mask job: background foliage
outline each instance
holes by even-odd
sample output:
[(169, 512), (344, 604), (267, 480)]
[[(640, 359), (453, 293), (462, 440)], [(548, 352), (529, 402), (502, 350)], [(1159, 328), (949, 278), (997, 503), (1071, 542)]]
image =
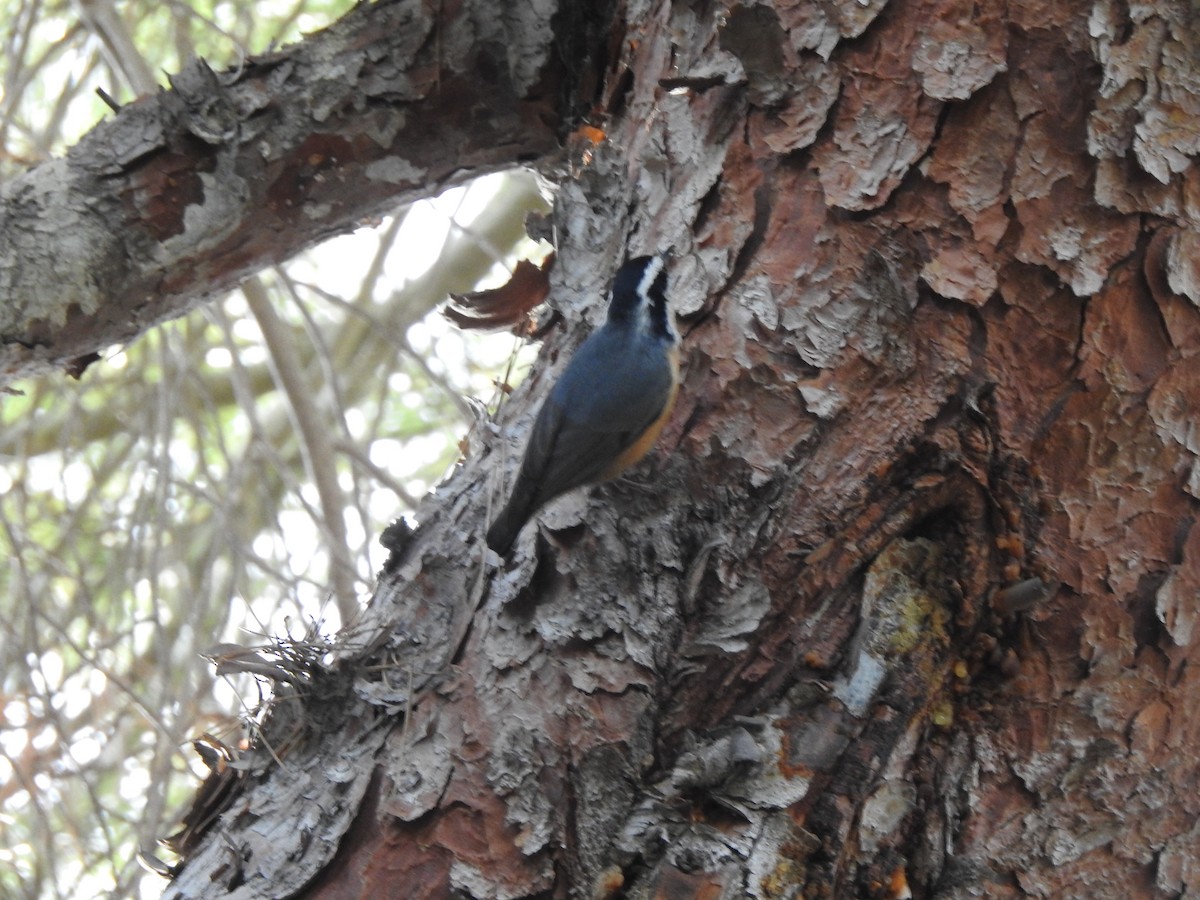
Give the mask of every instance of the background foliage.
[[(249, 680), (218, 684), (200, 653), (223, 640), (251, 646), (267, 637), (336, 631), (366, 599), (384, 552), (374, 539), (387, 522), (409, 510), (457, 458), (460, 437), (499, 399), (495, 384), (513, 366), (514, 338), (463, 336), (433, 310), (452, 291), (503, 280), (516, 258), (538, 252), (523, 235), (526, 212), (545, 206), (530, 175), (496, 176), (365, 226), (251, 280), (241, 289), (124, 347), (112, 348), (75, 383), (63, 374), (22, 383), (0, 399), (0, 604), (7, 634), (0, 644), (0, 895), (36, 897), (156, 895), (159, 881), (136, 866), (136, 852), (171, 831), (201, 771), (187, 742), (205, 731), (232, 743), (260, 695)], [(0, 0), (0, 178), (6, 179), (64, 149), (110, 111), (96, 89), (122, 104), (159, 87), (193, 53), (219, 68), (323, 26), (349, 8), (350, 2), (151, 2)]]

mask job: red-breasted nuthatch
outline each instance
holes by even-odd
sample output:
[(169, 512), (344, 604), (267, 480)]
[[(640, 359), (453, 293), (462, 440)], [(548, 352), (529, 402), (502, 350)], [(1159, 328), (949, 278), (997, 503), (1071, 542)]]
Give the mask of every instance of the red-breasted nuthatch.
[(614, 478), (644, 457), (658, 438), (674, 403), (679, 380), (678, 337), (666, 299), (667, 276), (661, 256), (632, 258), (619, 269), (614, 279), (607, 321), (589, 337), (569, 363), (537, 416), (512, 495), (487, 532), (487, 545), (502, 556), (507, 554), (524, 524), (548, 501), (582, 484)]

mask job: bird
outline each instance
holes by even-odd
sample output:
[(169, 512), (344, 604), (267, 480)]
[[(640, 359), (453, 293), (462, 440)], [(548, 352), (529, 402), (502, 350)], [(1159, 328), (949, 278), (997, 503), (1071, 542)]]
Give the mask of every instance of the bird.
[(511, 496), (486, 533), (486, 544), (502, 557), (507, 556), (525, 524), (545, 503), (581, 485), (615, 478), (646, 455), (657, 440), (673, 407), (679, 384), (679, 338), (667, 300), (667, 275), (663, 256), (638, 256), (621, 265), (613, 280), (606, 322), (589, 336), (570, 361), (538, 413)]

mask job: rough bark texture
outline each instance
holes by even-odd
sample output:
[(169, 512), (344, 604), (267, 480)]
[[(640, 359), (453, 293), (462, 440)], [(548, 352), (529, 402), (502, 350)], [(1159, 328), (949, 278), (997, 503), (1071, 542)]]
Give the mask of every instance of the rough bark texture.
[(311, 720), (280, 766), (262, 766), (185, 866), (168, 896), (376, 896), (885, 897), (1174, 897), (1200, 893), (1200, 729), (1196, 618), (1200, 281), (1196, 273), (1200, 30), (1188, 3), (1039, 2), (980, 5), (956, 0), (735, 5), (629, 2), (612, 20), (615, 54), (597, 94), (607, 141), (574, 156), (559, 195), (556, 301), (570, 323), (599, 314), (597, 298), (624, 251), (674, 250), (672, 298), (685, 319), (685, 381), (673, 423), (641, 479), (577, 493), (546, 509), (502, 568), (487, 562), (482, 531), (512, 475), (531, 411), (583, 329), (552, 335), (538, 370), (500, 417), (504, 437), (485, 436), (424, 510), (421, 529), (400, 539), (372, 607), (349, 635), (340, 664), (301, 707)]
[(67, 154), (0, 187), (0, 384), (56, 365), (78, 372), (95, 352), (129, 339), (321, 238), (351, 230), (363, 219), (476, 176), (547, 156), (558, 146), (561, 76), (547, 4), (530, 3), (499, 17), (490, 3), (467, 3), (450, 10), (440, 3), (386, 2), (363, 5), (332, 27), (283, 52), (255, 58), (236, 71), (215, 73), (198, 60), (172, 79), (173, 90), (140, 99), (97, 128)]

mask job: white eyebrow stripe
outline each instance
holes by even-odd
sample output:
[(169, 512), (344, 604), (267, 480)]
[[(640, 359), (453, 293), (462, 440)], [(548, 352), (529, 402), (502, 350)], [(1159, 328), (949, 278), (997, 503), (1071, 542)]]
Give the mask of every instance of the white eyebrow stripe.
[(638, 285), (637, 290), (640, 299), (644, 301), (648, 298), (648, 292), (658, 275), (662, 270), (664, 263), (663, 258), (658, 255), (654, 255), (647, 266)]

